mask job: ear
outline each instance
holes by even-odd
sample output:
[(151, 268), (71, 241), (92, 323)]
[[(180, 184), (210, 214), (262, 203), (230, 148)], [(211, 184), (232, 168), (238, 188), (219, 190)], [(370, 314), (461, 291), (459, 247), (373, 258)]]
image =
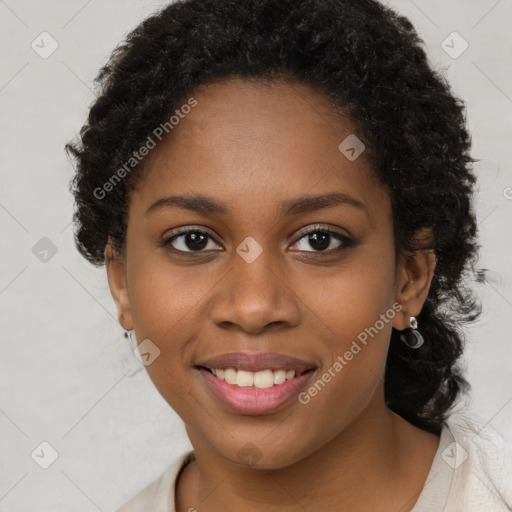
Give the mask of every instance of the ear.
[(111, 239), (109, 236), (107, 245), (105, 249), (105, 262), (109, 286), (111, 293), (117, 308), (118, 320), (122, 327), (128, 330), (133, 329), (133, 321), (130, 309), (126, 280), (124, 259), (118, 253), (115, 249)]
[[(396, 292), (395, 300), (402, 305), (402, 310), (394, 318), (392, 326), (399, 330), (402, 330), (408, 327), (409, 316), (418, 316), (422, 308), (428, 294), (436, 265), (436, 258), (432, 249), (425, 249), (407, 253), (401, 253), (397, 265)], [(416, 236), (417, 241), (427, 242), (432, 239), (432, 230), (426, 228), (419, 231)]]

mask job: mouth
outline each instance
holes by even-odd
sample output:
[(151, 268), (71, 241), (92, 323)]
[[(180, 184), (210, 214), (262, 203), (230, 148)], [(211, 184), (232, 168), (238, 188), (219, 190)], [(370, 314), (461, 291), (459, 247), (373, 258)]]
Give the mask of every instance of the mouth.
[(301, 371), (297, 371), (292, 369), (276, 369), (278, 370), (266, 369), (255, 372), (233, 368), (210, 368), (196, 364), (195, 368), (204, 370), (231, 385), (235, 385), (239, 387), (254, 387), (260, 389), (264, 389), (283, 384), (285, 382), (299, 377), (315, 370), (314, 367)]
[(317, 364), (296, 358), (273, 353), (242, 353), (238, 352), (219, 356), (200, 363), (194, 366), (213, 395), (231, 410), (241, 414), (251, 415), (266, 414), (274, 412), (290, 403), (292, 399), (298, 395), (318, 368)]

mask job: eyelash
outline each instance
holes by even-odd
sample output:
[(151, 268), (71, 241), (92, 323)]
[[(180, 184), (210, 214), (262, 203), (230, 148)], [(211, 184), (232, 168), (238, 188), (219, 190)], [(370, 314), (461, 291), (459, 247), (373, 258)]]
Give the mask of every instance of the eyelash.
[[(326, 227), (315, 225), (310, 229), (302, 233), (300, 237), (294, 243), (294, 245), (307, 236), (314, 233), (328, 234), (334, 237), (341, 242), (341, 245), (337, 248), (326, 251), (295, 251), (300, 252), (313, 253), (315, 258), (320, 258), (330, 256), (345, 249), (356, 245), (352, 239), (338, 232)], [(175, 240), (181, 236), (191, 233), (197, 233), (205, 235), (214, 241), (217, 245), (221, 245), (207, 232), (198, 228), (189, 228), (191, 227), (174, 232), (173, 236), (168, 237), (162, 241), (161, 246), (166, 247), (172, 246), (170, 250), (176, 253), (183, 254), (191, 254), (205, 252), (204, 250), (194, 251), (182, 251), (178, 249), (174, 249), (171, 244)]]

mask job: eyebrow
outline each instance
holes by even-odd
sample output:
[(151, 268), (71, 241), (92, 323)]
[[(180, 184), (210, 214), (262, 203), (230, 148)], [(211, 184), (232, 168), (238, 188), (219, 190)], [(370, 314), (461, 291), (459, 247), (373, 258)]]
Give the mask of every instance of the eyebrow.
[[(292, 216), (307, 212), (333, 207), (339, 205), (349, 205), (364, 210), (368, 210), (365, 204), (347, 194), (338, 192), (331, 192), (318, 195), (308, 195), (283, 201), (278, 208), (278, 212), (283, 216)], [(145, 215), (152, 213), (165, 207), (176, 207), (205, 214), (227, 214), (229, 210), (225, 204), (216, 201), (212, 198), (201, 195), (174, 195), (160, 198), (146, 210)]]

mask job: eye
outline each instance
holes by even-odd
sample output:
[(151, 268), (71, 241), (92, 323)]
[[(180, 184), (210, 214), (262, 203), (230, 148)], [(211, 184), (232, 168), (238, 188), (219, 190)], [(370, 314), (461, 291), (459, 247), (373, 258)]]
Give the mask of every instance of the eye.
[[(325, 252), (332, 253), (354, 245), (354, 241), (347, 236), (331, 229), (319, 226), (315, 226), (303, 234), (295, 244), (303, 245), (301, 249), (299, 246), (299, 251), (312, 252), (318, 252), (323, 253)], [(314, 249), (313, 251), (308, 251), (307, 248), (308, 245)], [(333, 243), (337, 243), (339, 243), (333, 247)]]
[[(346, 235), (328, 228), (320, 226), (314, 226), (304, 233), (294, 245), (302, 245), (298, 250), (300, 251), (318, 253), (334, 253), (344, 249), (355, 245), (354, 241)], [(171, 247), (174, 252), (183, 253), (206, 252), (206, 250), (215, 250), (216, 241), (208, 232), (195, 228), (187, 228), (179, 231), (163, 240), (161, 245), (165, 247)], [(307, 245), (313, 249), (313, 251), (307, 251)], [(339, 243), (334, 247), (331, 246), (337, 241)]]
[(189, 229), (183, 230), (172, 236), (167, 238), (161, 244), (166, 247), (170, 246), (177, 252), (183, 252), (187, 253), (196, 252), (204, 252), (203, 249), (212, 249), (212, 247), (207, 248), (209, 241), (214, 241), (213, 237), (206, 232), (198, 229)]

